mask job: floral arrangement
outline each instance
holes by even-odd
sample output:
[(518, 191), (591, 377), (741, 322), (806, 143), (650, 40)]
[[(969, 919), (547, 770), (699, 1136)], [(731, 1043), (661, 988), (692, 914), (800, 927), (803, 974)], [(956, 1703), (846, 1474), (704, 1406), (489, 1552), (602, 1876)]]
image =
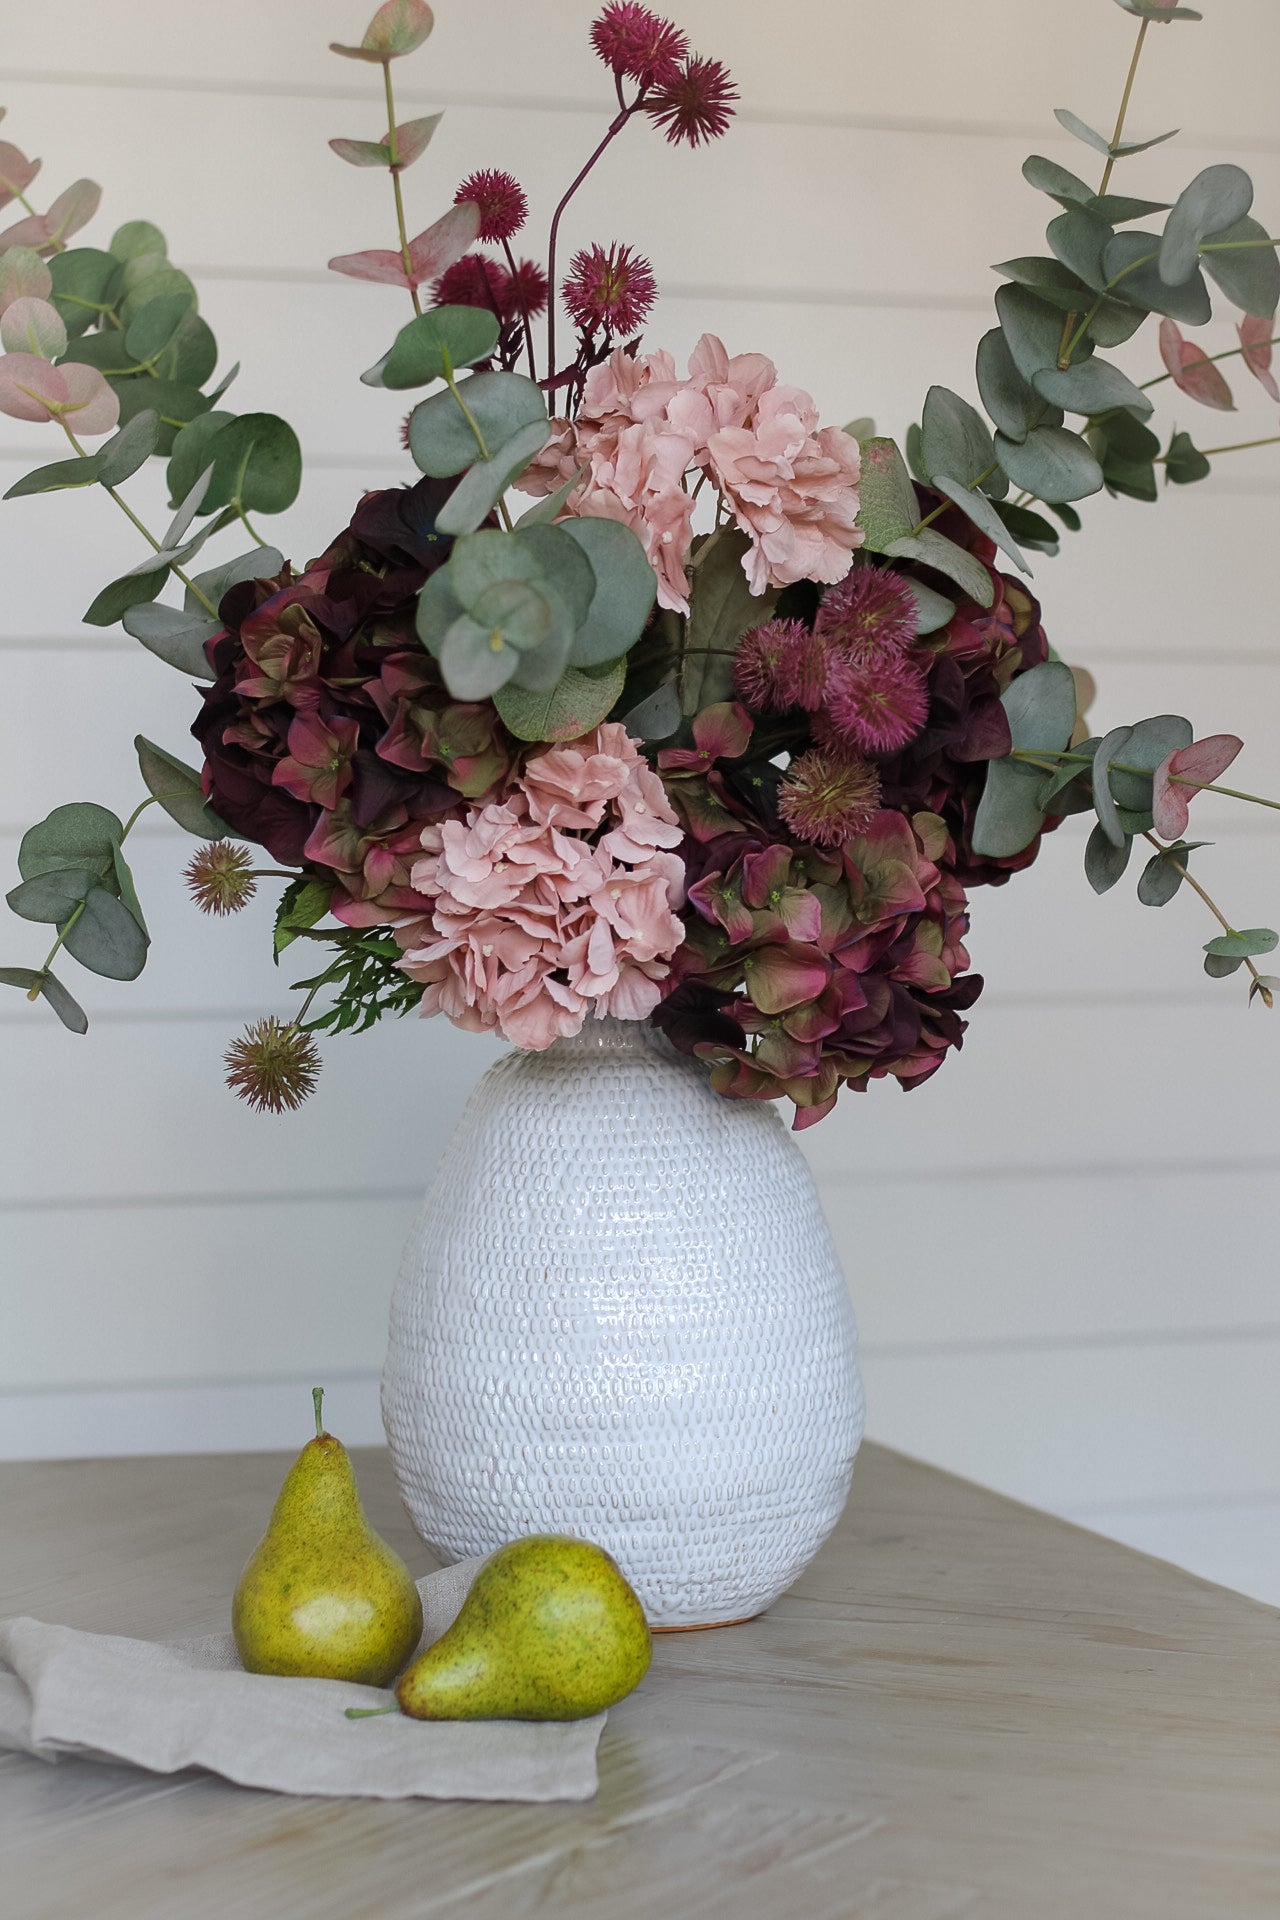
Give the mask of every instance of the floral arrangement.
[[(403, 184), (441, 117), (396, 121), (392, 69), (433, 30), (425, 0), (385, 0), (359, 43), (333, 51), (381, 70), (389, 123), (378, 139), (333, 139), (339, 159), (389, 176), (398, 243), (333, 258), (336, 272), (397, 288), (414, 310), (364, 382), (416, 396), (403, 431), (413, 484), (368, 493), (319, 557), (294, 568), (254, 526), (299, 495), (298, 439), (278, 415), (233, 413), (195, 287), (147, 220), (122, 225), (104, 249), (71, 243), (98, 208), (98, 187), (78, 181), (39, 213), (28, 196), (39, 165), (0, 141), (0, 196), (24, 212), (0, 237), (0, 411), (61, 428), (71, 455), (25, 476), (7, 497), (97, 485), (127, 514), (147, 551), (87, 609), (199, 684), (199, 768), (140, 736), (135, 746), (147, 795), (129, 821), (86, 801), (59, 807), (23, 838), (11, 908), (56, 932), (45, 962), (0, 973), (80, 1033), (88, 1022), (52, 965), (63, 951), (100, 975), (136, 977), (149, 943), (124, 848), (141, 809), (156, 803), (203, 842), (186, 873), (201, 908), (229, 914), (278, 874), (277, 954), (302, 939), (326, 950), (293, 1021), (259, 1021), (227, 1052), (228, 1080), (260, 1110), (295, 1106), (315, 1084), (317, 1031), (356, 1029), (415, 1008), (538, 1050), (596, 1017), (649, 1020), (708, 1067), (723, 1096), (791, 1100), (800, 1127), (830, 1112), (842, 1086), (919, 1085), (960, 1042), (981, 984), (965, 954), (970, 892), (1024, 869), (1063, 816), (1093, 812), (1085, 870), (1099, 892), (1118, 882), (1139, 838), (1149, 845), (1138, 898), (1158, 907), (1188, 882), (1221, 924), (1203, 960), (1211, 976), (1244, 969), (1267, 1007), (1280, 983), (1257, 968), (1277, 933), (1234, 926), (1189, 872), (1188, 803), (1217, 784), (1242, 743), (1163, 713), (1092, 738), (1082, 716), (1090, 683), (1053, 654), (1024, 576), (1081, 522), (1073, 502), (1102, 491), (1148, 500), (1211, 469), (1185, 430), (1157, 438), (1149, 389), (1165, 381), (1210, 408), (1233, 404), (1220, 363), (1236, 355), (1269, 393), (1280, 265), (1241, 168), (1208, 166), (1169, 204), (1112, 191), (1116, 162), (1155, 143), (1123, 137), (1136, 71), (1149, 30), (1199, 18), (1168, 0), (1115, 0), (1139, 25), (1115, 129), (1108, 137), (1061, 109), (1059, 124), (1103, 157), (1099, 186), (1038, 155), (1022, 171), (1053, 205), (1045, 254), (1008, 260), (976, 362), (977, 406), (935, 384), (902, 450), (865, 420), (835, 426), (766, 358), (704, 335), (684, 367), (642, 337), (659, 291), (651, 263), (630, 243), (586, 244), (561, 263), (564, 217), (583, 178), (632, 126), (694, 150), (728, 133), (738, 96), (728, 69), (636, 0), (607, 0), (590, 33), (617, 103), (604, 135), (553, 211), (542, 261), (516, 255), (530, 207), (513, 174), (486, 168), (461, 182), (444, 214), (411, 238)], [(149, 459), (165, 459), (174, 521), (153, 533), (120, 491)], [(1139, 387), (1106, 355), (1154, 318), (1163, 371)], [(1237, 345), (1211, 355), (1181, 331), (1211, 320), (1210, 281), (1240, 311)], [(192, 570), (205, 542), (227, 529), (253, 542), (233, 558)]]

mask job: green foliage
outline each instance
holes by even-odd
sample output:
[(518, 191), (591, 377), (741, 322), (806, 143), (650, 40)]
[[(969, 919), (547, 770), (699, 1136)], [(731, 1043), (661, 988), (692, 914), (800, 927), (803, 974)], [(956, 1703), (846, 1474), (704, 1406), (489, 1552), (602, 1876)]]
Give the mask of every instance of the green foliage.
[(148, 789), (166, 813), (188, 832), (205, 840), (218, 840), (227, 836), (229, 829), (204, 799), (200, 773), (139, 734), (134, 743), (141, 772)]
[(417, 317), (402, 328), (388, 353), (362, 377), (364, 384), (398, 390), (410, 389), (445, 378), (447, 374), (490, 356), (498, 343), (499, 323), (494, 315), (476, 307), (448, 306), (433, 309)]
[(277, 910), (273, 939), (273, 953), (277, 965), (281, 953), (304, 933), (314, 927), (327, 914), (333, 890), (332, 880), (303, 874), (285, 888)]
[(473, 465), (480, 450), (474, 428), (478, 428), (488, 455), (493, 456), (519, 432), (539, 424), (549, 431), (546, 402), (539, 388), (525, 377), (511, 373), (487, 371), (471, 375), (456, 386), (463, 406), (449, 389), (418, 403), (409, 420), (409, 450), (420, 471), (432, 477), (450, 477)]
[(498, 447), (490, 457), (477, 460), (460, 479), (436, 517), (438, 532), (454, 536), (473, 532), (480, 527), (506, 491), (522, 473), (545, 444), (550, 432), (549, 422), (541, 420), (520, 429)]
[(201, 510), (208, 513), (229, 505), (247, 512), (282, 513), (296, 500), (301, 484), (302, 458), (297, 436), (284, 420), (268, 412), (242, 415), (217, 430), (202, 448), (204, 463), (213, 467)]
[(331, 1006), (321, 1015), (298, 1023), (303, 1031), (360, 1032), (371, 1028), (384, 1014), (400, 1017), (418, 1007), (424, 987), (408, 977), (398, 965), (402, 953), (393, 939), (381, 932), (351, 931), (334, 934), (340, 950), (330, 965), (314, 977), (295, 983), (295, 989), (318, 993), (328, 986), (336, 989)]
[[(726, 528), (713, 538), (708, 536), (696, 542), (693, 556), (695, 585), (680, 640), (677, 680), (682, 712), (688, 719), (705, 707), (733, 697), (733, 654), (745, 632), (771, 619), (778, 595), (774, 591), (758, 597), (752, 595), (741, 564), (749, 543), (741, 530)], [(914, 492), (908, 479), (906, 483), (914, 505)]]
[[(23, 883), (8, 894), (8, 905), (23, 917), (56, 925), (62, 945), (88, 969), (111, 978), (132, 979), (143, 969), (149, 942), (132, 878), (121, 851), (125, 828), (116, 815), (91, 803), (74, 803), (58, 808), (25, 834), (19, 848), (19, 870)], [(63, 990), (56, 988), (49, 1001), (54, 1006)], [(64, 1011), (75, 1009), (68, 994)]]
[(591, 673), (570, 667), (548, 692), (528, 690), (512, 682), (499, 688), (492, 698), (503, 723), (516, 738), (531, 742), (573, 740), (602, 722), (621, 696), (626, 676), (626, 661), (621, 659)]
[(1084, 864), (1086, 877), (1096, 894), (1102, 894), (1118, 883), (1128, 865), (1133, 845), (1132, 836), (1123, 836), (1118, 846), (1112, 843), (1101, 823), (1093, 828), (1086, 845)]
[(1181, 430), (1174, 433), (1164, 459), (1165, 474), (1168, 481), (1175, 484), (1190, 484), (1206, 478), (1211, 470), (1211, 462), (1193, 443), (1189, 434)]
[[(1043, 804), (1044, 770), (1007, 757), (990, 762), (971, 837), (975, 852), (990, 857), (1010, 857), (1024, 850), (1042, 829), (1047, 812)], [(1050, 757), (1065, 750), (1076, 721), (1076, 686), (1069, 668), (1059, 663), (1046, 663), (1018, 676), (1002, 697), (1014, 749), (1047, 753)]]

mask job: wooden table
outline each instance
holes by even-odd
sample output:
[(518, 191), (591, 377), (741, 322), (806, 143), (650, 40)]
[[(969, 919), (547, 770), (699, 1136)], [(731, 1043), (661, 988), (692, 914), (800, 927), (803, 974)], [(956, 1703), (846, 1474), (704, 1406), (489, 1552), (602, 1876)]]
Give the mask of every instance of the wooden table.
[[(952, 1920), (1275, 1920), (1280, 1910), (1280, 1619), (1269, 1609), (881, 1448), (865, 1448), (844, 1522), (807, 1576), (766, 1617), (741, 1628), (660, 1638), (646, 1683), (608, 1717), (595, 1803), (553, 1806), (300, 1800), (240, 1789), (194, 1771), (166, 1779), (91, 1763), (0, 1756), (0, 1911), (10, 1920), (400, 1920), (599, 1915), (614, 1920)], [(158, 1637), (224, 1629), (234, 1580), (263, 1523), (287, 1463), (283, 1456), (236, 1455), (0, 1467), (0, 1614), (20, 1612), (101, 1631)], [(368, 1513), (419, 1572), (427, 1563), (399, 1508), (385, 1455), (356, 1455)]]

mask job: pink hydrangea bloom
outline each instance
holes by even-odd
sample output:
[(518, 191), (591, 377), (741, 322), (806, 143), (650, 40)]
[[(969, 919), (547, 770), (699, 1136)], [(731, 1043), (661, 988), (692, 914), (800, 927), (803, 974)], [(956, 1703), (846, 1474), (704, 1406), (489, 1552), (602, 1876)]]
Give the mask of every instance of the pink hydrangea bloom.
[(634, 356), (621, 347), (588, 374), (576, 420), (557, 423), (552, 437), (519, 483), (525, 492), (548, 495), (580, 472), (584, 481), (566, 509), (569, 514), (616, 519), (636, 530), (657, 573), (660, 605), (688, 612), (688, 562), (693, 535), (692, 490), (701, 478), (708, 479), (751, 544), (742, 563), (753, 594), (808, 578), (828, 585), (844, 579), (863, 534), (856, 524), (860, 467), (858, 443), (837, 427), (820, 428), (814, 400), (799, 388), (779, 385), (774, 363), (761, 354), (730, 356), (716, 336), (704, 335), (690, 357), (688, 377), (679, 378), (669, 353)]
[(581, 740), (533, 756), (504, 800), (471, 809), (466, 818), (426, 827), (410, 877), (413, 889), (431, 903), (429, 912), (397, 929), (405, 971), (424, 984), (423, 1013), (443, 1012), (465, 1030), (497, 1030), (522, 1049), (539, 1051), (579, 1029), (588, 1014), (643, 1020), (658, 1003), (684, 929), (676, 914), (684, 899), (684, 865), (674, 850), (683, 836), (660, 779), (641, 758), (623, 726), (606, 723)]

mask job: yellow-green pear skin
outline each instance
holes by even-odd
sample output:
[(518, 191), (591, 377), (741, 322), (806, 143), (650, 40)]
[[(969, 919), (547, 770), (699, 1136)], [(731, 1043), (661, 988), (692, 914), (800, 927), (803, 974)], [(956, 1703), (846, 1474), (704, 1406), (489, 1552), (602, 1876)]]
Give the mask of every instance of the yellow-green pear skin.
[(649, 1668), (652, 1651), (650, 1631), (639, 1600), (608, 1553), (593, 1544), (568, 1536), (540, 1535), (517, 1540), (498, 1550), (478, 1573), (455, 1622), (402, 1675), (395, 1694), (404, 1712), (417, 1718), (439, 1720), (521, 1719), (567, 1720), (588, 1717), (613, 1705), (634, 1689)]
[(266, 1531), (241, 1575), (233, 1600), (233, 1634), (244, 1668), (258, 1674), (314, 1677), (386, 1686), (404, 1669), (422, 1636), (422, 1602), (406, 1565), (368, 1525), (360, 1501), (352, 1463), (342, 1443), (322, 1429), (317, 1398), (317, 1435), (305, 1446), (284, 1481)]

